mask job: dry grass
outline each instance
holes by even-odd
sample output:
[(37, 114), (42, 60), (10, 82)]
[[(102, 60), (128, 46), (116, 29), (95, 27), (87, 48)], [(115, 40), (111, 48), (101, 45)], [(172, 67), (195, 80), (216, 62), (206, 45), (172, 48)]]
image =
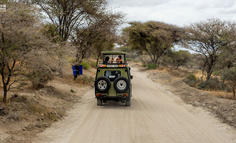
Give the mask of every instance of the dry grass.
[[(200, 81), (201, 81), (202, 74), (201, 70), (196, 70), (185, 68), (181, 68), (183, 67), (179, 68), (181, 69), (175, 70), (165, 67), (157, 68), (158, 72), (166, 73), (174, 77), (168, 78), (168, 75), (165, 76), (167, 77), (160, 77), (160, 79), (164, 78), (165, 80), (159, 82), (164, 84), (172, 81), (185, 78), (188, 74), (192, 73), (196, 76), (199, 81), (195, 86), (196, 87), (198, 86)], [(226, 89), (224, 90), (216, 90), (216, 91), (208, 89), (206, 92), (214, 96), (221, 98), (229, 99), (234, 100), (236, 100), (233, 96), (232, 92), (227, 91)], [(220, 77), (218, 76), (212, 75), (212, 78), (216, 78), (220, 80)], [(203, 79), (203, 81), (206, 80), (206, 74), (205, 72)], [(166, 74), (161, 75), (163, 76)]]
[(19, 114), (20, 113), (14, 112), (10, 112), (7, 117), (8, 120), (20, 121), (21, 117)]
[(223, 91), (206, 91), (208, 94), (221, 98), (229, 99), (234, 100), (236, 100), (236, 98), (234, 98), (232, 93), (231, 92)]

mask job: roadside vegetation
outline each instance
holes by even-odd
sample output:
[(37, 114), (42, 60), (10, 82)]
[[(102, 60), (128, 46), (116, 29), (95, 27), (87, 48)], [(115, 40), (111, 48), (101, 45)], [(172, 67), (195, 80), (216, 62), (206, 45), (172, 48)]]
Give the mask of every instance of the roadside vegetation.
[[(165, 68), (166, 67), (176, 71), (180, 68), (188, 72), (183, 80), (185, 82), (192, 87), (204, 90), (223, 91), (232, 93), (232, 99), (235, 99), (235, 91), (236, 81), (235, 76), (236, 68), (235, 70), (236, 62), (236, 23), (229, 21), (222, 21), (222, 20), (213, 18), (195, 23), (185, 27), (179, 27), (165, 23), (152, 21), (143, 23), (139, 22), (131, 22), (129, 27), (123, 29), (122, 38), (122, 43), (124, 47), (119, 48), (123, 51), (134, 53), (128, 56), (134, 61), (140, 60), (147, 69)], [(181, 49), (177, 49), (181, 47)]]
[[(107, 0), (95, 0), (91, 1), (85, 0), (80, 1), (72, 0), (64, 1), (44, 0), (20, 1), (10, 0), (5, 2), (7, 5), (7, 11), (0, 13), (1, 24), (0, 25), (0, 46), (1, 50), (0, 59), (0, 70), (3, 92), (3, 102), (7, 104), (7, 93), (18, 83), (25, 80), (30, 81), (33, 89), (39, 89), (44, 87), (49, 81), (53, 79), (55, 75), (63, 77), (63, 66), (68, 63), (68, 58), (73, 59), (69, 61), (74, 65), (83, 65), (85, 69), (89, 69), (90, 65), (84, 61), (93, 55), (95, 55), (97, 62), (101, 55), (100, 54), (102, 50), (114, 48), (113, 44), (117, 40), (116, 29), (122, 22), (123, 14), (112, 12), (107, 9)], [(98, 64), (93, 63), (93, 67)]]

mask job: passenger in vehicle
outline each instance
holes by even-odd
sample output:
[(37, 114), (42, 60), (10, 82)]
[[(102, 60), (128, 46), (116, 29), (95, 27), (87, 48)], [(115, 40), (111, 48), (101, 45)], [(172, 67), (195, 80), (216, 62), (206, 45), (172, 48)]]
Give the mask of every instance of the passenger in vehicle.
[(104, 60), (103, 64), (107, 64), (109, 62), (109, 58), (108, 55), (105, 59), (105, 62)]
[(120, 55), (116, 58), (116, 62), (117, 64), (122, 63), (122, 56)]

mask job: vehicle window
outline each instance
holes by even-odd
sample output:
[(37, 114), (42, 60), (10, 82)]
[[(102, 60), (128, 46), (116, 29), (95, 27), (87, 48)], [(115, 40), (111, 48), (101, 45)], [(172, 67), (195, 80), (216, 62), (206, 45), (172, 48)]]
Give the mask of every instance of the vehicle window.
[(121, 76), (121, 71), (105, 71), (105, 76), (111, 80), (109, 81), (114, 81), (116, 78)]

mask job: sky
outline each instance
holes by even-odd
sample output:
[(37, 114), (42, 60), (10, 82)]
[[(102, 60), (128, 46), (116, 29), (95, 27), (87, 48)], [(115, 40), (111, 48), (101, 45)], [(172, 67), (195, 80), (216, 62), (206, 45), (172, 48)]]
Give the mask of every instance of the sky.
[[(109, 0), (109, 4), (111, 8), (115, 11), (121, 12), (125, 15), (125, 19), (127, 23), (133, 21), (138, 21), (142, 22), (151, 21), (160, 21), (171, 24), (179, 26), (187, 26), (192, 23), (202, 21), (211, 18), (218, 18), (222, 20), (227, 20), (236, 21), (236, 0), (180, 0)], [(129, 25), (125, 24), (122, 26), (125, 27)]]

